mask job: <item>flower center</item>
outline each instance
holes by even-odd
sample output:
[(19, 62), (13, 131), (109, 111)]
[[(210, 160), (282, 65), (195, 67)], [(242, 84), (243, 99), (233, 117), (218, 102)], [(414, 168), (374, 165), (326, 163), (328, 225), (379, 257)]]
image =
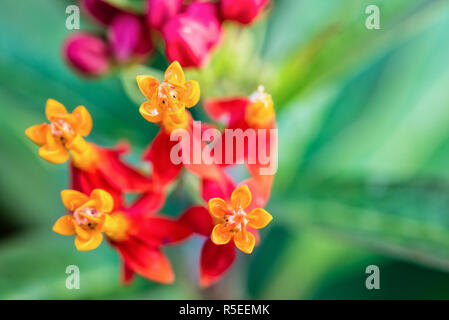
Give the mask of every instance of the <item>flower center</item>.
[(159, 87), (158, 94), (159, 104), (162, 109), (162, 110), (170, 112), (175, 112), (179, 111), (182, 107), (182, 105), (180, 102), (179, 97), (179, 93), (176, 87), (175, 86), (165, 82), (163, 82)]
[(71, 125), (66, 121), (62, 119), (58, 119), (56, 120), (51, 122), (50, 124), (50, 128), (51, 134), (55, 137), (60, 139), (62, 143), (68, 142), (67, 141), (67, 136), (70, 136), (75, 134), (75, 132)]
[(86, 207), (88, 208), (84, 208), (76, 210), (73, 214), (76, 223), (80, 226), (86, 229), (94, 230), (98, 223), (93, 219), (89, 219), (92, 218), (100, 218), (103, 216), (103, 212), (101, 212), (94, 208)]
[(240, 231), (246, 228), (248, 221), (246, 217), (247, 213), (241, 208), (238, 208), (240, 209), (230, 211), (229, 214), (225, 215), (225, 225), (229, 228), (231, 232), (235, 232)]

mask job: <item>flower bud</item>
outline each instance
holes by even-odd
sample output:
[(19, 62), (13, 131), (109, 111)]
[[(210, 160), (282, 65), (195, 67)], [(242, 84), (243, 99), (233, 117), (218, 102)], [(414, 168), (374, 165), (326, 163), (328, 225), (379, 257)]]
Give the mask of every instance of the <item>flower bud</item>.
[(194, 2), (189, 6), (185, 12), (177, 15), (164, 25), (162, 32), (166, 47), (166, 54), (169, 60), (172, 61), (178, 60), (182, 67), (200, 67), (208, 62), (212, 48), (219, 42), (221, 35), (221, 28), (216, 5), (210, 2)]
[(152, 28), (157, 30), (161, 30), (164, 24), (167, 22), (178, 13), (179, 13), (182, 7), (182, 0), (148, 0), (147, 5), (147, 19), (148, 25)]
[(104, 25), (109, 25), (116, 15), (120, 14), (122, 11), (119, 9), (102, 0), (82, 0), (81, 3), (82, 8), (94, 19), (98, 22)]
[(253, 22), (259, 15), (261, 13), (268, 2), (268, 0), (220, 0), (219, 6), (221, 18), (225, 20), (229, 20), (237, 22), (243, 24), (249, 24)]
[(90, 76), (97, 76), (103, 74), (108, 70), (110, 65), (109, 58), (109, 51), (105, 42), (101, 39), (93, 35), (86, 33), (76, 33), (69, 37), (66, 41), (63, 51), (63, 53), (66, 59), (75, 69), (84, 74)]
[(131, 58), (135, 51), (142, 33), (142, 27), (138, 18), (133, 15), (124, 13), (117, 16), (111, 23), (108, 30), (108, 38), (113, 56), (120, 62), (125, 62)]

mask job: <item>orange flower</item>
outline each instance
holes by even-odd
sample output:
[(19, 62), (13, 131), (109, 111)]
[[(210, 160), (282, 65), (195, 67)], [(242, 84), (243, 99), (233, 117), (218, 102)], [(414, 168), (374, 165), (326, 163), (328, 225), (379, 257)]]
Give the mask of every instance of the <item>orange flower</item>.
[(139, 88), (148, 100), (141, 105), (139, 110), (142, 116), (149, 122), (161, 124), (165, 131), (170, 134), (174, 130), (180, 128), (186, 128), (189, 122), (190, 116), (185, 107), (190, 108), (198, 103), (200, 96), (200, 88), (198, 82), (191, 80), (186, 82), (183, 70), (178, 62), (175, 61), (166, 69), (164, 80), (161, 84), (155, 77), (148, 75), (141, 75), (136, 78)]
[(120, 241), (126, 238), (129, 223), (127, 218), (122, 214), (118, 212), (111, 213), (114, 207), (114, 202), (112, 196), (107, 192), (101, 189), (94, 189), (89, 196), (74, 190), (62, 190), (61, 197), (64, 205), (71, 213), (58, 219), (53, 228), (54, 232), (64, 235), (72, 235), (76, 234), (75, 243), (76, 248), (80, 251), (85, 251), (95, 249), (101, 244), (103, 237), (103, 232), (105, 232), (109, 238), (116, 241)]
[(53, 163), (63, 163), (69, 159), (69, 150), (72, 153), (74, 162), (81, 167), (90, 165), (96, 159), (96, 153), (90, 144), (85, 141), (83, 137), (86, 137), (90, 132), (92, 128), (92, 119), (87, 109), (83, 106), (78, 106), (72, 113), (68, 113), (66, 109), (62, 104), (54, 99), (47, 100), (45, 112), (47, 118), (50, 123), (44, 123), (32, 126), (27, 129), (25, 133), (34, 143), (40, 146), (39, 155), (44, 159)]
[(244, 209), (250, 205), (252, 200), (252, 195), (247, 185), (243, 185), (235, 189), (231, 194), (230, 205), (220, 198), (213, 198), (209, 200), (208, 205), (209, 212), (213, 219), (215, 225), (212, 231), (211, 238), (212, 242), (218, 245), (223, 245), (228, 243), (232, 238), (237, 248), (248, 254), (252, 252), (255, 245), (255, 238), (253, 234), (247, 230), (247, 227), (258, 229), (264, 228), (273, 218), (268, 212), (261, 208), (252, 209), (248, 214)]
[(250, 127), (259, 128), (265, 128), (269, 126), (273, 121), (275, 117), (275, 112), (273, 102), (271, 96), (265, 92), (263, 86), (259, 86), (257, 91), (249, 97), (249, 103), (245, 113), (245, 119)]

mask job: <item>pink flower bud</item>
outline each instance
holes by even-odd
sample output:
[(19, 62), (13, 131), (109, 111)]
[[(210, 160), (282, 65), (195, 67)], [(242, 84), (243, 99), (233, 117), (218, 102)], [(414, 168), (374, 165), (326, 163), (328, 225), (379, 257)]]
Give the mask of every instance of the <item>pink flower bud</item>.
[(108, 70), (110, 65), (109, 60), (109, 52), (106, 43), (101, 39), (93, 35), (85, 33), (77, 33), (72, 35), (67, 39), (63, 49), (63, 53), (66, 59), (75, 69), (84, 74), (90, 76), (97, 76), (103, 74)]
[(168, 21), (178, 13), (179, 13), (182, 7), (182, 0), (147, 0), (147, 21), (149, 26), (157, 30), (161, 30), (164, 24)]
[(121, 10), (115, 7), (104, 1), (100, 0), (82, 0), (81, 3), (82, 8), (89, 13), (89, 15), (93, 18), (98, 22), (105, 25), (109, 25), (116, 16), (122, 12)]
[(162, 30), (162, 34), (165, 41), (167, 58), (171, 61), (177, 60), (183, 67), (197, 67), (205, 65), (209, 59), (211, 51), (216, 44), (220, 41), (221, 35), (221, 28), (216, 5), (211, 2), (195, 2), (188, 6), (185, 12), (177, 15), (168, 21), (164, 26)]
[(108, 30), (108, 38), (113, 56), (121, 63), (128, 61), (133, 55), (136, 49), (142, 34), (142, 26), (138, 17), (131, 14), (124, 13), (115, 17), (111, 23)]
[(242, 24), (249, 24), (253, 22), (257, 17), (261, 13), (268, 2), (268, 0), (220, 0), (219, 6), (221, 18), (225, 20), (230, 20), (238, 22)]

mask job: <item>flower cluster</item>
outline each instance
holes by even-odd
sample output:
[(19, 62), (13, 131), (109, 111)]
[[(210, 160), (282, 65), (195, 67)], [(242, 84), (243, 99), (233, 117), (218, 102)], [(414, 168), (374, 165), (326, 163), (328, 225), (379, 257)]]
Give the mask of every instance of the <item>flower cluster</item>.
[(267, 5), (268, 0), (221, 0), (217, 2), (209, 1), (157, 0), (145, 0), (145, 15), (126, 11), (111, 4), (106, 0), (81, 0), (80, 4), (86, 13), (107, 31), (101, 35), (85, 32), (73, 33), (66, 41), (63, 52), (67, 61), (80, 73), (89, 76), (98, 76), (104, 74), (115, 66), (145, 61), (150, 55), (154, 48), (154, 41), (162, 37), (165, 47), (166, 57), (171, 61), (178, 61), (184, 67), (200, 67), (207, 63), (214, 47), (218, 45), (221, 39), (223, 22), (228, 20), (237, 22), (241, 24), (249, 24), (255, 20)]
[[(162, 82), (150, 75), (141, 75), (137, 77), (138, 86), (146, 99), (139, 108), (140, 114), (147, 120), (160, 126), (160, 131), (144, 152), (142, 159), (151, 167), (151, 174), (145, 174), (121, 159), (121, 155), (130, 148), (122, 144), (113, 149), (101, 147), (85, 140), (92, 128), (92, 119), (85, 107), (79, 105), (70, 114), (61, 103), (51, 99), (47, 101), (45, 112), (48, 122), (32, 126), (26, 130), (26, 134), (39, 148), (39, 156), (52, 163), (70, 162), (71, 188), (61, 192), (62, 201), (68, 212), (57, 220), (53, 227), (54, 231), (62, 235), (75, 236), (75, 248), (81, 251), (93, 250), (101, 244), (104, 238), (120, 255), (123, 267), (122, 279), (125, 283), (130, 281), (135, 273), (153, 281), (169, 283), (175, 280), (170, 261), (163, 253), (164, 246), (177, 244), (195, 235), (206, 237), (200, 256), (200, 282), (203, 287), (217, 282), (232, 265), (238, 250), (250, 255), (259, 240), (258, 229), (264, 228), (272, 219), (271, 215), (263, 209), (269, 198), (274, 174), (260, 174), (266, 164), (249, 157), (252, 148), (274, 157), (275, 151), (273, 145), (263, 143), (245, 144), (245, 153), (232, 159), (232, 163), (210, 162), (202, 158), (192, 162), (193, 155), (180, 148), (182, 162), (174, 162), (172, 157), (173, 151), (180, 142), (187, 146), (196, 145), (200, 153), (211, 152), (211, 146), (194, 133), (194, 120), (188, 109), (195, 106), (200, 98), (200, 86), (195, 80), (186, 80), (180, 64), (175, 60), (167, 69)], [(275, 114), (271, 97), (260, 87), (258, 91), (249, 97), (241, 97), (206, 100), (204, 106), (211, 119), (224, 122), (225, 127), (216, 140), (224, 139), (226, 130), (263, 129), (276, 127)], [(185, 209), (175, 220), (159, 213), (165, 202), (169, 186), (181, 177), (180, 173), (184, 169), (195, 175), (200, 182), (201, 203)], [(250, 177), (237, 184), (228, 172), (228, 168), (242, 162), (247, 166)], [(124, 199), (127, 193), (139, 194), (130, 204)], [(183, 136), (175, 135), (178, 131), (186, 132)], [(225, 146), (224, 153), (234, 152)], [(214, 124), (208, 124), (205, 128), (213, 128)]]

